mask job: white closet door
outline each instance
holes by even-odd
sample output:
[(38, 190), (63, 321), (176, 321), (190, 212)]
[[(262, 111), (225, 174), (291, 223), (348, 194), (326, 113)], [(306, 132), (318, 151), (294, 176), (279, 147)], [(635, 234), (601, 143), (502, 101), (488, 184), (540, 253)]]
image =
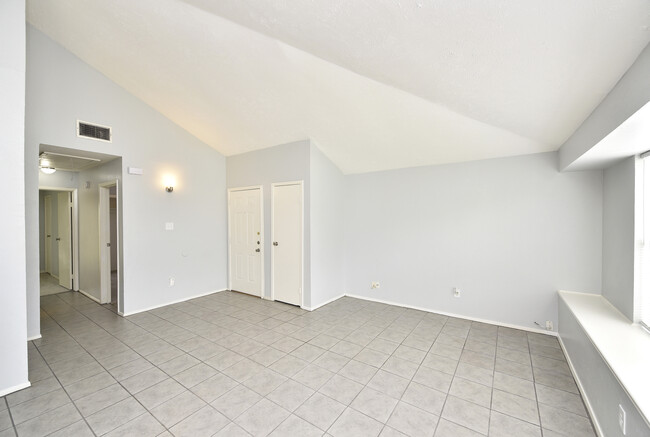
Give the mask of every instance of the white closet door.
[(273, 295), (275, 300), (299, 306), (302, 304), (303, 265), (303, 192), (301, 183), (293, 183), (289, 184), (274, 184), (272, 196), (272, 239), (273, 243), (272, 250), (272, 273)]

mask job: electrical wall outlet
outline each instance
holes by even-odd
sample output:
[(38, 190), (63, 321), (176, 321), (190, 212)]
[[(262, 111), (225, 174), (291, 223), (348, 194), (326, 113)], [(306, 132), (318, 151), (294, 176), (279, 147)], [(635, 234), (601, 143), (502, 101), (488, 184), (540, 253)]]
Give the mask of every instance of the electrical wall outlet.
[(618, 421), (620, 429), (623, 435), (626, 435), (626, 413), (622, 406), (622, 405), (619, 404), (618, 413)]
[(553, 322), (551, 321), (546, 321), (546, 330), (552, 331), (553, 329)]
[(171, 277), (169, 279), (169, 287), (173, 287), (175, 284), (175, 278)]
[(461, 297), (461, 290), (459, 288), (455, 287), (453, 289), (453, 296), (457, 298)]
[(371, 282), (371, 287), (369, 288), (374, 289), (380, 288), (380, 283), (376, 281), (372, 281), (374, 282)]

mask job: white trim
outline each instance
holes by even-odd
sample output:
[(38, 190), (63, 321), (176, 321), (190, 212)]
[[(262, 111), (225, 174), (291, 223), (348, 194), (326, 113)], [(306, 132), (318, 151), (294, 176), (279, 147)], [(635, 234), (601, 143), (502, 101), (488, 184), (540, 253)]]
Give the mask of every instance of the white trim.
[[(43, 216), (45, 241), (41, 243), (39, 240), (39, 253), (40, 251), (40, 244), (44, 244), (45, 262), (45, 272), (51, 275), (52, 265), (51, 255), (52, 249), (52, 194), (45, 194), (43, 197)], [(39, 209), (39, 222), (40, 220), (40, 207)], [(40, 232), (40, 222), (39, 224), (39, 234)], [(48, 232), (48, 224), (49, 226), (49, 235)], [(39, 191), (39, 199), (40, 197), (40, 189)]]
[(100, 300), (91, 295), (91, 294), (84, 291), (80, 289), (77, 291), (79, 292), (85, 296), (100, 304), (101, 304)]
[(345, 296), (359, 299), (407, 308), (456, 318), (499, 326), (509, 328), (515, 329), (557, 337), (558, 333), (555, 331), (550, 331), (511, 324), (485, 319), (471, 317), (463, 315), (435, 310), (427, 308), (403, 304), (391, 301), (381, 299), (371, 298), (363, 296), (351, 294), (347, 294)]
[(31, 384), (28, 380), (27, 382), (5, 389), (1, 391), (0, 392), (0, 397), (3, 397), (17, 391), (27, 388), (31, 386)]
[(124, 312), (120, 315), (126, 317), (140, 313), (171, 305), (188, 301), (194, 299), (206, 296), (212, 294), (219, 293), (225, 291), (229, 291), (226, 289), (222, 289), (220, 290), (216, 290), (203, 293), (172, 301), (133, 311), (129, 312)]
[(346, 296), (346, 294), (344, 293), (319, 304), (313, 307), (308, 307), (304, 306), (300, 307), (308, 311), (313, 311), (339, 299)]
[(231, 232), (230, 209), (230, 198), (232, 192), (246, 191), (250, 191), (259, 189), (260, 193), (260, 234), (259, 239), (260, 243), (260, 282), (261, 280), (259, 297), (262, 298), (266, 295), (265, 290), (265, 241), (264, 202), (264, 194), (263, 185), (254, 185), (256, 186), (237, 187), (227, 189), (227, 212), (228, 234), (228, 289), (232, 291), (232, 275), (231, 269), (232, 265), (231, 250)]
[[(57, 191), (72, 192), (72, 233), (71, 231), (72, 271), (71, 278), (73, 287), (72, 288), (73, 291), (79, 291), (80, 282), (79, 265), (79, 230), (78, 207), (78, 189), (76, 188), (45, 186), (39, 186), (38, 191)], [(49, 273), (57, 279), (59, 278), (51, 273)], [(40, 277), (39, 279), (39, 287), (40, 285)]]
[(32, 341), (37, 340), (42, 338), (42, 335), (40, 334), (38, 334), (27, 338), (27, 341)]
[[(303, 308), (304, 304), (305, 277), (304, 273), (305, 247), (304, 249), (305, 235), (305, 212), (304, 189), (304, 183), (303, 179), (298, 181), (290, 181), (274, 183), (271, 184), (271, 242), (275, 241), (274, 232), (274, 189), (277, 187), (283, 186), (300, 185), (301, 202), (301, 279), (300, 302), (300, 307)], [(271, 248), (271, 300), (275, 301), (274, 292), (274, 256), (273, 245)]]
[(116, 278), (117, 298), (117, 306), (119, 309), (120, 303), (120, 277), (121, 273), (120, 264), (120, 213), (119, 202), (120, 198), (119, 193), (119, 179), (117, 178), (112, 180), (98, 184), (99, 193), (98, 208), (98, 219), (100, 278), (100, 290), (101, 296), (100, 300), (102, 304), (110, 303), (111, 297), (111, 271), (113, 266), (110, 266), (111, 250), (106, 251), (106, 243), (110, 241), (110, 188), (114, 186), (116, 190), (116, 239), (117, 264), (116, 268), (117, 274)]
[(598, 437), (604, 437), (604, 433), (603, 433), (595, 413), (577, 372), (576, 371), (569, 355), (563, 342), (562, 338), (558, 334), (558, 339), (562, 350), (574, 379), (581, 395), (582, 399), (584, 403)]
[[(76, 133), (78, 138), (80, 138), (99, 141), (110, 143), (112, 143), (112, 127), (103, 125), (96, 123), (85, 121), (78, 119), (77, 118), (76, 129)], [(85, 136), (80, 135), (80, 131), (79, 127), (80, 123), (84, 123), (85, 124), (99, 127), (109, 129), (109, 140), (102, 139)]]
[[(646, 394), (647, 390), (643, 390), (647, 384), (645, 379), (634, 378), (634, 375), (644, 375), (647, 353), (640, 356), (630, 356), (630, 352), (638, 351), (647, 352), (648, 334), (639, 324), (633, 323), (617, 308), (601, 295), (595, 294), (558, 290), (559, 298), (563, 300), (573, 318), (609, 371), (641, 416), (647, 426), (650, 426), (650, 422), (642, 406), (648, 407), (649, 403)], [(625, 339), (626, 347), (621, 347), (621, 339)], [(592, 301), (588, 304), (585, 299)], [(575, 300), (581, 298), (582, 302)], [(629, 346), (632, 342), (637, 344)]]

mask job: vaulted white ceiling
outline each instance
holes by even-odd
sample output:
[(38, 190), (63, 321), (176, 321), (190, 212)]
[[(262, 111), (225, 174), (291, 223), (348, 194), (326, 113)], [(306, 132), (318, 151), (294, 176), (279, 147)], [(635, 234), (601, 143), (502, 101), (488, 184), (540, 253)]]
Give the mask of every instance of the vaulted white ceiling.
[(214, 148), (230, 155), (311, 137), (345, 173), (351, 173), (508, 156), (556, 150), (603, 99), (650, 40), (650, 3), (646, 0), (294, 0), (53, 0), (28, 1), (28, 21), (105, 75)]

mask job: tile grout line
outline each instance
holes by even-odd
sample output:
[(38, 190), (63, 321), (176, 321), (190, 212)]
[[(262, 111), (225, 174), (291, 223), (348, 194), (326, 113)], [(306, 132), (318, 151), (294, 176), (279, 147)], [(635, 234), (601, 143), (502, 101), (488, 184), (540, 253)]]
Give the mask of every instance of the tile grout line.
[[(440, 425), (440, 421), (448, 419), (443, 419), (442, 415), (445, 407), (449, 398), (449, 390), (451, 390), (451, 385), (452, 385), (461, 362), (462, 352), (463, 351), (467, 341), (467, 337), (466, 336), (463, 342), (463, 347), (459, 349), (461, 349), (461, 353), (456, 364), (448, 392), (445, 395), (445, 399), (442, 406), (439, 419), (434, 431), (434, 437)], [(465, 426), (452, 421), (451, 422), (466, 429), (470, 429)], [(470, 324), (470, 328), (468, 331), (468, 337), (471, 330), (471, 322)], [(462, 379), (466, 379), (459, 376), (458, 377)], [(446, 325), (446, 323), (442, 326)]]
[[(65, 393), (68, 398), (83, 420), (86, 424), (86, 426), (90, 429), (94, 436), (98, 436), (95, 432), (90, 426), (86, 419), (72, 399), (70, 395), (66, 389), (52, 369), (49, 363), (45, 359), (42, 354), (38, 346), (34, 344), (34, 346), (46, 365), (47, 365), (52, 374), (59, 384), (61, 388)], [(69, 426), (73, 424), (68, 425), (53, 431), (54, 432), (64, 429)], [(47, 314), (45, 310), (41, 309), (41, 310)], [(77, 423), (76, 421), (72, 424)]]
[[(301, 323), (297, 324), (298, 320), (295, 320), (306, 314), (301, 314), (287, 321), (283, 321), (279, 319), (274, 319), (279, 321), (283, 324), (290, 324), (298, 328), (290, 334), (284, 334), (293, 338), (294, 338), (302, 344), (298, 347), (301, 347), (306, 344), (310, 344), (312, 346), (321, 348), (320, 346), (310, 343), (313, 339), (321, 335), (328, 335), (326, 330), (323, 330), (323, 327), (319, 325), (322, 323), (326, 326), (332, 326), (328, 317), (310, 318), (306, 318), (299, 321)], [(377, 328), (383, 328), (378, 335), (372, 335), (372, 341), (379, 338), (383, 339), (387, 341), (394, 341), (379, 337), (383, 332), (390, 329), (402, 316), (398, 315), (392, 319), (390, 323), (386, 326), (376, 325), (371, 323), (372, 321), (380, 312), (370, 313), (375, 315), (369, 317), (360, 325), (350, 328), (352, 332), (350, 332), (342, 338), (334, 337), (338, 341), (328, 349), (322, 346), (322, 350), (332, 353), (336, 355), (341, 355), (330, 350), (337, 344), (343, 341), (347, 341), (361, 347), (361, 351), (367, 348), (369, 343), (366, 343), (365, 345), (357, 343), (348, 339), (354, 332), (366, 326), (371, 326)], [(434, 339), (425, 352), (424, 358), (417, 363), (417, 366), (413, 375), (408, 381), (406, 388), (402, 394), (398, 397), (396, 406), (392, 409), (386, 421), (386, 423), (382, 424), (382, 430), (388, 427), (387, 423), (392, 416), (397, 405), (401, 402), (406, 402), (402, 400), (408, 386), (412, 383), (415, 376), (422, 368), (430, 369), (430, 368), (422, 364), (427, 355), (431, 353), (433, 346), (448, 323), (451, 317), (446, 316), (444, 322), (441, 326), (439, 331)], [(358, 396), (361, 391), (368, 387), (369, 382), (376, 376), (379, 371), (384, 369), (381, 366), (377, 367), (362, 361), (355, 360), (356, 356), (361, 352), (358, 352), (350, 358), (346, 356), (342, 356), (347, 359), (346, 365), (352, 361), (357, 361), (363, 364), (374, 368), (374, 371), (369, 381), (363, 384), (363, 386), (359, 393), (357, 393), (347, 405), (345, 405), (343, 412), (336, 417), (332, 423), (332, 424), (336, 423), (339, 419), (341, 415), (348, 408), (352, 409), (362, 415), (370, 418), (374, 420), (377, 420), (360, 411), (359, 411), (350, 406)], [(148, 362), (150, 361), (138, 352), (131, 348), (128, 344), (124, 343), (121, 339), (117, 337), (110, 331), (102, 325), (101, 325), (90, 318), (91, 316), (86, 315), (83, 311), (78, 309), (74, 305), (69, 303), (62, 299), (61, 299), (64, 303), (72, 308), (76, 312), (80, 314), (91, 322), (105, 331), (113, 338), (123, 344), (129, 349)], [(164, 338), (160, 335), (144, 327), (146, 325), (140, 325), (137, 323), (126, 320), (130, 323), (136, 328), (141, 329), (145, 332), (149, 333), (155, 338), (160, 340), (174, 348), (178, 349), (184, 353), (184, 354), (191, 355), (191, 351), (187, 351), (177, 346), (178, 343), (172, 343)], [(417, 335), (414, 332), (422, 322), (426, 320), (422, 317), (420, 317), (416, 326), (412, 328), (408, 327), (402, 331), (409, 331), (402, 339), (399, 343), (395, 342), (397, 346), (390, 355), (389, 353), (386, 361), (392, 357), (399, 358), (403, 360), (405, 359), (400, 357), (402, 356), (393, 355), (398, 348), (402, 346), (406, 346), (404, 343), (408, 337), (412, 335)], [(176, 324), (176, 323), (156, 314), (149, 313), (149, 315), (153, 316), (160, 320), (170, 324), (179, 328), (187, 332), (193, 336), (192, 338), (197, 337), (205, 339), (220, 346), (222, 346), (216, 343), (193, 330), (187, 328)], [(445, 400), (442, 407), (438, 422), (434, 428), (434, 433), (438, 429), (439, 423), (442, 418), (442, 411), (444, 411), (444, 407), (446, 404), (448, 398), (451, 385), (456, 377), (463, 379), (465, 378), (456, 375), (459, 366), (461, 362), (460, 356), (456, 363), (455, 369), (453, 375), (451, 375), (451, 380), (449, 388), (445, 394)], [(315, 392), (301, 404), (292, 411), (289, 411), (289, 416), (282, 421), (277, 425), (275, 429), (287, 420), (298, 408), (308, 400), (312, 398), (316, 392), (324, 396), (329, 398), (330, 397), (318, 391), (322, 388), (329, 380), (324, 383), (316, 390), (313, 391)], [(305, 330), (311, 330), (317, 334), (306, 341), (303, 340), (304, 337), (292, 337), (293, 334)], [(197, 317), (191, 313), (187, 311), (187, 308), (175, 308), (172, 310), (176, 311), (181, 312), (197, 319), (205, 322), (210, 323), (201, 316)], [(85, 347), (81, 346), (74, 336), (70, 335), (69, 331), (63, 327), (56, 319), (52, 318), (53, 321), (65, 331), (67, 335), (85, 351), (88, 353)], [(461, 349), (461, 355), (467, 345), (467, 342), (472, 331), (472, 324), (470, 323), (467, 333), (463, 339), (463, 343)], [(263, 347), (263, 349), (267, 347), (271, 347), (273, 346), (255, 340), (255, 337), (250, 337), (247, 335), (242, 335), (246, 339), (241, 343), (252, 341), (260, 343)], [(494, 376), (496, 372), (496, 364), (492, 371), (492, 377), (493, 381), (491, 389), (490, 412), (491, 414), (492, 408), (493, 397), (494, 391)], [(364, 307), (358, 308), (352, 312), (347, 312), (341, 317), (338, 319), (345, 319), (351, 317), (355, 314), (363, 310)], [(251, 326), (258, 326), (259, 321), (255, 323), (250, 322), (245, 319), (240, 319), (237, 317), (231, 316), (226, 314), (225, 316), (227, 316), (237, 320), (237, 322), (242, 322), (247, 324)], [(236, 305), (231, 302), (224, 301), (223, 304), (231, 306), (240, 309), (234, 313), (241, 311), (247, 311), (247, 308), (242, 308)], [(313, 360), (308, 362), (307, 366), (313, 365), (320, 368), (330, 371), (329, 369), (326, 369), (315, 363), (314, 362), (318, 357)], [(270, 367), (259, 363), (261, 365), (266, 369), (277, 373), (285, 377), (285, 375), (274, 370), (269, 368)], [(496, 363), (496, 351), (498, 348), (498, 330), (497, 333), (497, 343), (495, 346), (495, 350), (494, 363)], [(532, 355), (530, 351), (530, 346), (528, 348), (529, 359), (531, 363), (531, 372), (532, 370)], [(227, 392), (228, 393), (235, 388), (240, 385), (246, 387), (244, 384), (237, 381), (237, 386), (220, 396), (224, 396)], [(212, 324), (218, 327), (230, 331), (232, 329), (221, 325)], [(347, 377), (340, 374), (339, 373), (341, 369), (337, 372), (331, 372), (335, 375), (339, 375), (340, 377), (348, 379)], [(261, 399), (266, 399), (276, 405), (280, 405), (263, 395)], [(211, 312), (221, 315), (225, 314), (210, 308)], [(286, 378), (292, 381), (301, 384), (300, 382), (293, 379), (294, 375)], [(287, 355), (300, 359), (296, 356), (291, 354), (294, 350), (288, 353), (281, 351)], [(171, 380), (177, 380), (171, 375), (166, 372), (164, 372)], [(537, 399), (537, 394), (535, 390), (536, 398), (536, 403), (538, 407), (538, 417), (539, 415), (539, 403)], [(264, 328), (269, 332), (279, 332), (272, 329), (272, 328)], [(262, 321), (274, 318), (272, 315), (261, 320)], [(315, 325), (318, 323), (319, 327), (315, 329), (310, 327)], [(228, 350), (235, 353), (232, 349), (224, 347), (224, 349)], [(241, 355), (246, 358), (251, 359), (249, 355)], [(536, 383), (533, 378), (533, 384), (536, 391)], [(202, 359), (198, 359), (199, 363), (205, 363)], [(249, 410), (252, 406), (242, 412), (240, 415)], [(158, 365), (153, 364), (153, 367), (159, 369)], [(224, 373), (216, 369), (219, 375)], [(183, 387), (187, 390), (191, 392), (191, 388)], [(404, 360), (411, 363), (415, 363), (414, 361), (408, 360)], [(200, 306), (190, 303), (198, 308), (202, 308)], [(548, 357), (555, 360), (561, 362), (561, 360), (557, 360), (553, 357)], [(262, 315), (262, 314), (249, 311), (255, 314)], [(528, 344), (528, 336), (526, 336), (527, 346)], [(396, 375), (392, 372), (388, 372), (387, 370), (384, 370), (391, 374)], [(106, 370), (104, 366), (100, 364), (100, 366)], [(488, 423), (488, 429), (490, 423), (489, 418)], [(91, 353), (90, 355), (97, 361)], [(146, 407), (144, 411), (149, 411)], [(408, 401), (407, 404), (412, 405)], [(541, 427), (541, 419), (540, 421), (540, 429)], [(122, 385), (121, 384), (118, 380), (118, 384)], [(209, 406), (211, 404), (206, 402)], [(274, 315), (280, 314), (279, 312)], [(232, 332), (236, 334), (238, 332)], [(47, 363), (49, 368), (49, 363), (45, 362)], [(431, 388), (434, 390), (438, 391), (438, 390)], [(131, 397), (135, 397), (132, 394)], [(479, 339), (478, 341), (483, 342)], [(306, 422), (311, 424), (309, 421)], [(290, 323), (293, 321), (295, 323)], [(39, 351), (40, 355), (40, 350), (36, 349)], [(459, 425), (465, 428), (467, 428), (463, 426)], [(328, 429), (332, 428), (330, 426)], [(167, 362), (171, 360), (165, 361)], [(382, 392), (382, 394), (386, 394)], [(281, 406), (281, 404), (280, 407), (285, 408)], [(177, 336), (173, 337), (176, 338)], [(182, 343), (183, 341), (179, 342)], [(421, 349), (415, 348), (421, 350)], [(513, 417), (513, 416), (507, 415)]]
[[(121, 386), (130, 396), (132, 398), (142, 406), (146, 412), (147, 412), (159, 422), (163, 428), (167, 430), (167, 429), (137, 398), (129, 391), (124, 387), (120, 381), (113, 377), (109, 370), (104, 367), (86, 348), (77, 341), (75, 337), (71, 335), (69, 331), (64, 327), (53, 317), (44, 309), (42, 307), (41, 310), (50, 316), (51, 319), (73, 339), (80, 347), (94, 359), (101, 368), (114, 378), (115, 382)], [(60, 381), (57, 376), (51, 368), (49, 364), (41, 354), (41, 356), (57, 379), (75, 407), (83, 419), (86, 423), (93, 434), (96, 435), (94, 429), (90, 426), (85, 417), (78, 408), (75, 402), (74, 402), (62, 383)], [(83, 313), (73, 306), (69, 304), (59, 297), (60, 300), (67, 304), (76, 311), (92, 323), (96, 325), (100, 328), (119, 341), (122, 341), (115, 337), (108, 331), (103, 327), (95, 322)], [(144, 413), (122, 424), (111, 430), (106, 432), (110, 432), (144, 415)], [(123, 401), (121, 400), (106, 407), (100, 411), (104, 410)], [(38, 350), (38, 346), (35, 345), (39, 353), (40, 355), (40, 350)], [(141, 356), (137, 351), (133, 351)]]
[(7, 412), (8, 412), (11, 423), (11, 428), (13, 429), (15, 437), (16, 435), (17, 437), (17, 430), (16, 425), (13, 418), (13, 415), (10, 409), (6, 396), (3, 396), (3, 399), (7, 408)]

